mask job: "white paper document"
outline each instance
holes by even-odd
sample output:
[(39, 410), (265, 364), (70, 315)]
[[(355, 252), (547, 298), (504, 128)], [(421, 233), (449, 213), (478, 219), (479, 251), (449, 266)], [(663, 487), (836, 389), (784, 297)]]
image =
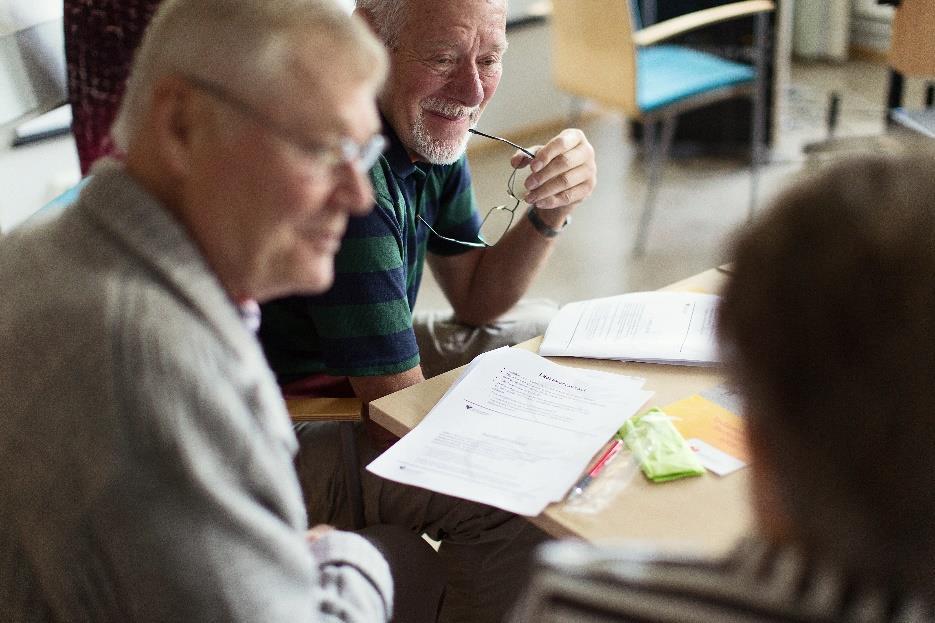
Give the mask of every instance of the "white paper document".
[(505, 348), (479, 356), (459, 382), (439, 402), (418, 426), (368, 466), (367, 470), (387, 479), (487, 504), (526, 516), (538, 515), (549, 503), (561, 500), (580, 476), (594, 454), (653, 394), (642, 389), (644, 379), (560, 366), (526, 350)]
[(573, 303), (564, 306), (550, 323), (539, 350), (542, 356), (570, 356), (692, 365), (709, 365), (719, 362), (714, 331), (716, 310), (719, 300), (718, 296), (709, 294), (674, 292), (640, 292)]

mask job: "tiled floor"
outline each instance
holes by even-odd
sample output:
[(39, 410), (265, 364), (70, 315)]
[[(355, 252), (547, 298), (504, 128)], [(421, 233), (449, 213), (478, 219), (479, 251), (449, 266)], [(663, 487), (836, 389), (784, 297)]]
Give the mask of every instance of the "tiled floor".
[[(724, 241), (747, 217), (750, 176), (743, 162), (711, 157), (682, 158), (671, 161), (665, 173), (645, 256), (633, 259), (631, 248), (645, 188), (645, 177), (636, 146), (627, 136), (622, 118), (612, 113), (600, 113), (581, 124), (596, 149), (598, 165), (598, 187), (590, 199), (579, 208), (550, 261), (530, 290), (530, 296), (545, 296), (563, 302), (642, 289), (654, 289), (724, 261)], [(829, 92), (838, 91), (843, 99), (836, 137), (879, 135), (882, 131), (887, 72), (883, 66), (857, 60), (844, 64), (794, 64), (779, 122), (779, 138), (772, 151), (771, 163), (763, 170), (759, 196), (760, 209), (767, 205), (771, 197), (803, 167), (819, 166), (815, 159), (807, 161), (801, 147), (827, 138), (826, 111)], [(510, 151), (481, 150), (471, 156), (480, 205), (503, 203)], [(428, 273), (417, 306), (424, 309), (445, 306), (444, 297)], [(920, 105), (922, 85), (910, 84), (906, 100)], [(553, 132), (522, 138), (530, 144), (547, 140)]]

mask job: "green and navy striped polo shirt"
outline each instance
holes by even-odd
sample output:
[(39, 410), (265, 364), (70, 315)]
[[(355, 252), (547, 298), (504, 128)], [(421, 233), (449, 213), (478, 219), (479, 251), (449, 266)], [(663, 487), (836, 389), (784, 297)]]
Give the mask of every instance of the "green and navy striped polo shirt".
[(420, 360), (411, 318), (422, 275), (426, 251), (441, 255), (456, 255), (471, 248), (439, 239), (415, 215), (420, 214), (441, 236), (474, 241), (480, 224), (468, 166), (465, 156), (452, 165), (413, 164), (401, 142), (384, 120), (390, 147), (369, 173), (375, 190), (376, 206), (367, 216), (351, 218), (335, 262), (336, 276), (332, 288), (323, 295), (290, 297), (264, 304), (259, 335), (270, 364), (282, 384), (317, 374), (336, 376), (370, 376), (403, 372), (416, 366)]

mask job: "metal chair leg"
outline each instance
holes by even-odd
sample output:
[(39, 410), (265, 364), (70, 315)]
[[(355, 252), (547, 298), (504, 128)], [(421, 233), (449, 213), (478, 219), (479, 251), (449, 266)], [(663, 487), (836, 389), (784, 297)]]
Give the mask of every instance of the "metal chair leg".
[(894, 123), (892, 116), (892, 109), (902, 107), (905, 78), (901, 73), (892, 69), (890, 71), (887, 101), (887, 107), (885, 120), (887, 127), (892, 127)]
[(657, 20), (657, 5), (656, 0), (642, 0), (641, 5), (641, 9), (642, 25), (643, 27), (655, 24)]
[(759, 190), (760, 166), (763, 160), (766, 134), (766, 106), (768, 94), (766, 77), (767, 67), (767, 46), (769, 34), (769, 27), (767, 14), (760, 14), (756, 15), (754, 28), (755, 44), (755, 67), (756, 75), (753, 102), (753, 116), (751, 134), (751, 179), (750, 196), (748, 210), (748, 220), (753, 218), (756, 207)]
[(345, 474), (345, 483), (354, 529), (362, 529), (365, 525), (362, 486), (360, 476), (360, 467), (358, 457), (355, 426), (353, 422), (341, 421), (339, 426)]
[(633, 250), (634, 257), (642, 256), (645, 250), (651, 218), (658, 192), (662, 170), (666, 163), (677, 124), (677, 119), (674, 115), (663, 119), (661, 123), (662, 127), (661, 136), (657, 142), (655, 136), (659, 122), (649, 122), (644, 127), (644, 142), (649, 152), (647, 178), (647, 192)]

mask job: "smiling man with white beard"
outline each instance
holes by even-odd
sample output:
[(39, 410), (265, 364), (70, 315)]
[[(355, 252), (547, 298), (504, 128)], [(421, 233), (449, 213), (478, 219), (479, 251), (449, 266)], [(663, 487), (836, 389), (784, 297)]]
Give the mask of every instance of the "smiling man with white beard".
[[(517, 304), (553, 248), (572, 211), (593, 192), (596, 168), (593, 148), (580, 130), (566, 129), (544, 145), (517, 151), (503, 144), (503, 183), (516, 167), (532, 169), (525, 183), (527, 209), (524, 215), (517, 198), (503, 197), (517, 213), (496, 209), (482, 228), (491, 206), (477, 206), (465, 152), (468, 137), (499, 85), (506, 46), (506, 0), (357, 0), (357, 11), (384, 42), (390, 56), (391, 73), (378, 102), (390, 148), (370, 171), (377, 205), (369, 216), (351, 219), (337, 258), (335, 286), (323, 296), (291, 298), (264, 306), (261, 335), (268, 358), (287, 395), (336, 396), (356, 395), (366, 403), (469, 361), (478, 353), (542, 333), (555, 306)], [(520, 518), (492, 508), (388, 482), (362, 471), (365, 521), (401, 524), (442, 541), (440, 552), (448, 567), (449, 583), (443, 620), (497, 621), (522, 585), (527, 552), (545, 537)], [(315, 424), (298, 430), (303, 448), (297, 465), (313, 518), (346, 527), (350, 521), (337, 428)], [(426, 261), (451, 304), (453, 312), (412, 314)], [(384, 430), (367, 424), (360, 433), (360, 465), (364, 465), (393, 440)], [(498, 232), (487, 227), (495, 220), (504, 227)]]

